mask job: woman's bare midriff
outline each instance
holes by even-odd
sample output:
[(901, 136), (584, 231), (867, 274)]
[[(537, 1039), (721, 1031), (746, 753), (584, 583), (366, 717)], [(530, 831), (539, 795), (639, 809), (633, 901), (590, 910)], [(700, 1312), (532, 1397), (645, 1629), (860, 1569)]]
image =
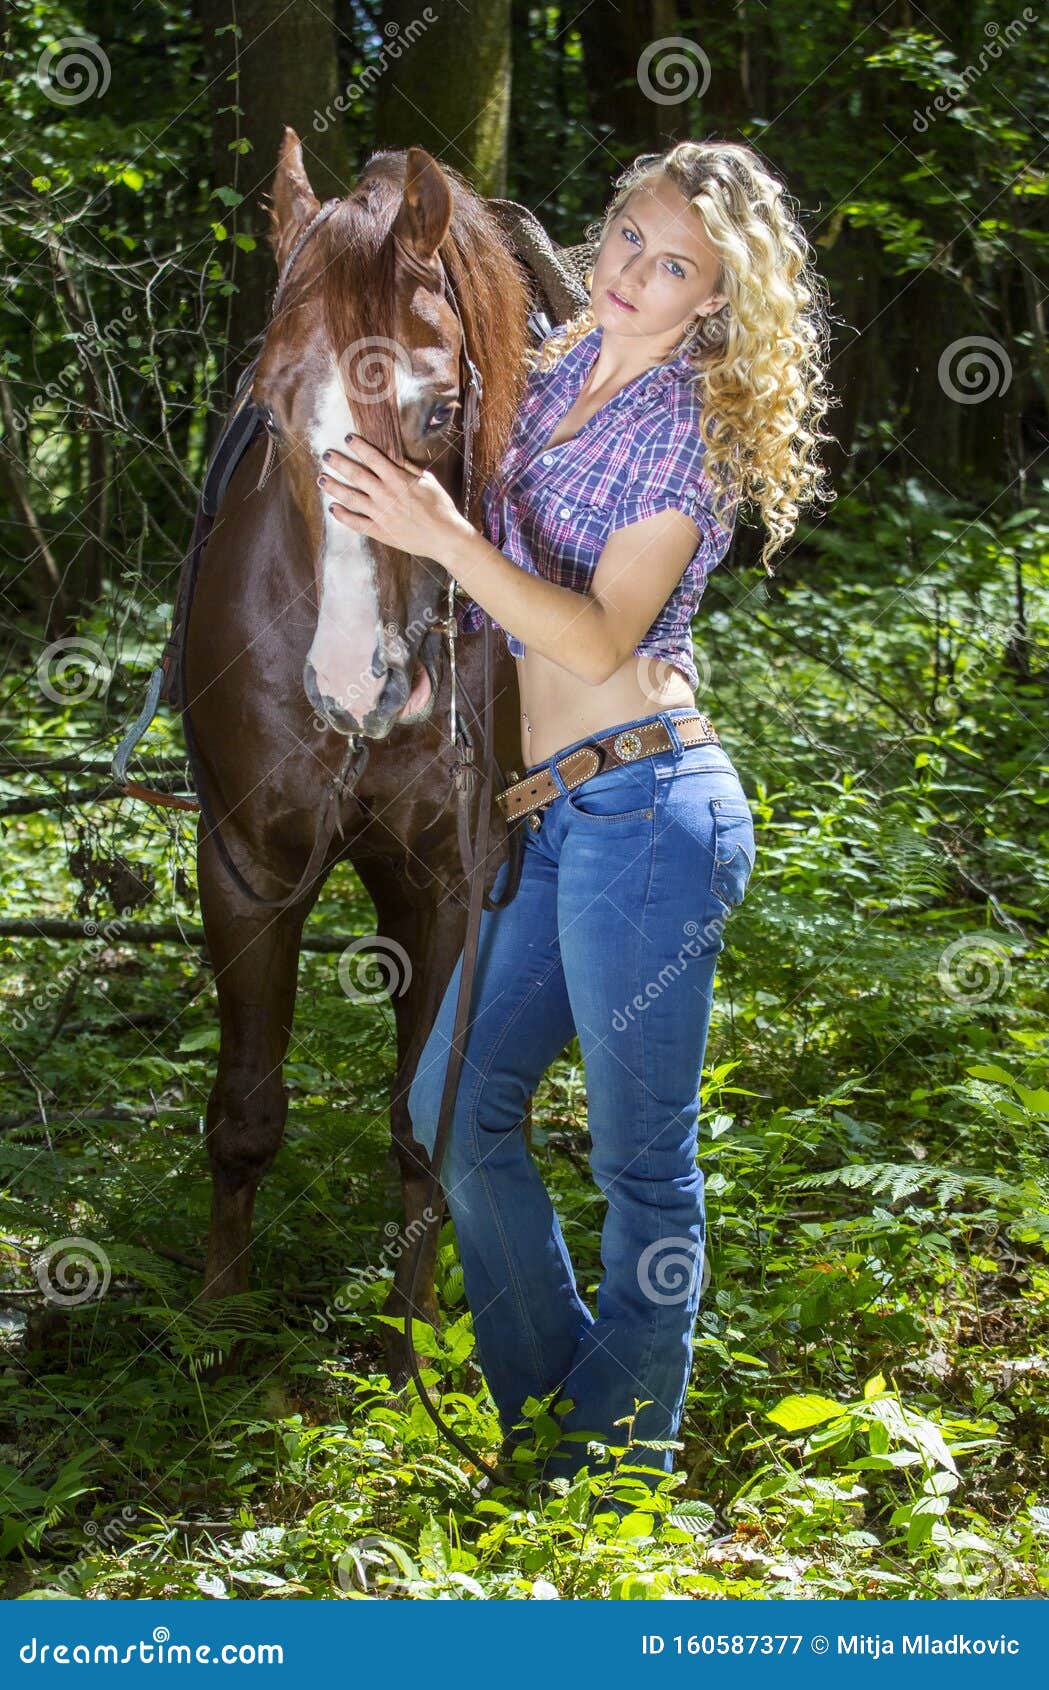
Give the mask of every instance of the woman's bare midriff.
[[(524, 769), (536, 764), (577, 739), (602, 732), (619, 723), (678, 706), (693, 706), (696, 698), (685, 676), (665, 662), (631, 655), (610, 678), (599, 686), (584, 684), (563, 667), (527, 648), (524, 657), (516, 658), (521, 706), (521, 743)], [(593, 387), (588, 379), (572, 406), (558, 421), (540, 451), (549, 451), (570, 439), (623, 384), (622, 380), (603, 389)]]
[(694, 707), (696, 698), (685, 676), (662, 660), (631, 655), (609, 679), (598, 686), (584, 684), (557, 663), (527, 648), (524, 656), (516, 659), (521, 705), (521, 738), (523, 770), (542, 761), (577, 739), (602, 733), (618, 724), (679, 706)]

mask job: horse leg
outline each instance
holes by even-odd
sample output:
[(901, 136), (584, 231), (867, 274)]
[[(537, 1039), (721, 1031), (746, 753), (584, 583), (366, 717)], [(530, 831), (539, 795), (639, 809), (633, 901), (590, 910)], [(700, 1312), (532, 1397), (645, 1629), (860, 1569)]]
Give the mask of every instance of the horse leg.
[(216, 1080), (207, 1104), (207, 1149), (212, 1175), (211, 1221), (202, 1296), (208, 1302), (247, 1290), (253, 1209), (258, 1186), (275, 1158), (282, 1138), (288, 1106), (281, 1070), (292, 1028), (302, 927), (320, 889), (318, 884), (295, 907), (276, 911), (253, 904), (234, 886), (210, 841), (198, 851), (198, 883), (204, 925), (216, 982), (220, 1021), (220, 1047)]
[(439, 1186), (431, 1199), (427, 1150), (413, 1139), (407, 1101), (412, 1077), (461, 945), (463, 913), (438, 882), (423, 890), (406, 883), (403, 867), (372, 859), (353, 864), (375, 906), (378, 933), (402, 948), (410, 963), (405, 990), (392, 989), (391, 996), (397, 1031), (398, 1059), (391, 1090), (391, 1154), (399, 1171), (404, 1217), (404, 1247), (397, 1256), (393, 1283), (381, 1312), (401, 1323), (400, 1330), (383, 1323), (383, 1344), (392, 1387), (399, 1391), (409, 1378), (401, 1337), (409, 1314), (408, 1294), (416, 1253), (421, 1255), (413, 1313), (438, 1331), (440, 1323), (434, 1288), (434, 1268), (445, 1199)]

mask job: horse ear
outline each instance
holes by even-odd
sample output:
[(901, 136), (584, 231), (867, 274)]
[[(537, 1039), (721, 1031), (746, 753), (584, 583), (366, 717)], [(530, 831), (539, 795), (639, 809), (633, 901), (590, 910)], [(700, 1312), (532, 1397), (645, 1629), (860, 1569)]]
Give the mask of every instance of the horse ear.
[(441, 274), (436, 254), (447, 233), (452, 213), (452, 197), (447, 178), (434, 158), (422, 147), (410, 146), (407, 150), (402, 200), (392, 225), (392, 232), (412, 253), (422, 267), (432, 271), (436, 282)]
[(310, 185), (303, 161), (301, 141), (292, 127), (285, 126), (277, 167), (270, 194), (268, 237), (279, 271), (299, 231), (320, 208), (320, 204)]

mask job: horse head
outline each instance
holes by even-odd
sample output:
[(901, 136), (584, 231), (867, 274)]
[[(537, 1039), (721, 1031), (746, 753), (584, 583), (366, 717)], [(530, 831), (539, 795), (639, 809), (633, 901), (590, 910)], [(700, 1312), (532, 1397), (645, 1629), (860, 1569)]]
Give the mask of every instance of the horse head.
[(448, 577), (432, 560), (393, 549), (336, 522), (316, 481), (322, 452), (354, 432), (396, 459), (430, 469), (463, 508), (463, 421), (468, 354), (480, 373), (484, 392), (473, 447), (470, 519), (479, 524), (479, 494), (501, 456), (526, 379), (528, 290), (506, 239), (484, 201), (459, 174), (417, 147), (371, 155), (350, 194), (303, 240), (321, 208), (307, 177), (298, 136), (286, 128), (270, 198), (270, 243), (285, 284), (266, 332), (252, 394), (270, 409), (282, 443), (280, 463), (288, 533), (301, 535), (312, 559), (317, 618), (302, 674), (309, 703), (329, 728), (383, 740), (394, 726), (424, 719), (433, 712), (441, 673), (441, 638)]

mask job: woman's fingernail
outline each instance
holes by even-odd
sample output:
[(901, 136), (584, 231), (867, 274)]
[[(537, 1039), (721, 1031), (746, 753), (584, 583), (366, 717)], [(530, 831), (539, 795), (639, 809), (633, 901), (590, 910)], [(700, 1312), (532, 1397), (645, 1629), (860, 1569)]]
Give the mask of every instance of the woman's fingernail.
[(331, 455), (332, 455), (330, 450), (322, 453), (322, 461), (326, 462), (330, 461)]
[(326, 477), (322, 474), (317, 477), (317, 482), (319, 486), (324, 486), (326, 481)]

